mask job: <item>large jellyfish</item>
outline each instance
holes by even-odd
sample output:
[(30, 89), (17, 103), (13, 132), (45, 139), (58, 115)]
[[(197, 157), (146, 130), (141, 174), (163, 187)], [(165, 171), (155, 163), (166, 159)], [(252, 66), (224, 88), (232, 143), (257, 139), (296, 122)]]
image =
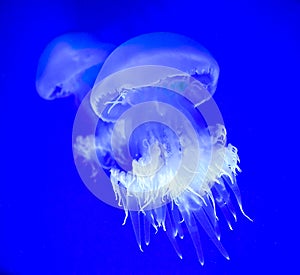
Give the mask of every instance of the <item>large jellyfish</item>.
[[(211, 97), (216, 90), (219, 72), (218, 64), (208, 51), (198, 43), (184, 36), (171, 33), (152, 33), (135, 37), (116, 48), (108, 57), (101, 68), (91, 92), (83, 99), (74, 122), (73, 133), (73, 148), (76, 166), (82, 179), (88, 188), (100, 199), (125, 211), (125, 221), (130, 216), (138, 245), (141, 250), (150, 243), (151, 225), (156, 231), (161, 228), (165, 231), (178, 256), (183, 257), (176, 239), (183, 238), (185, 230), (190, 234), (200, 263), (205, 264), (198, 229), (201, 226), (224, 257), (230, 259), (220, 240), (219, 216), (221, 212), (232, 230), (232, 221), (237, 219), (230, 194), (234, 195), (240, 211), (248, 218), (243, 211), (240, 192), (236, 180), (237, 172), (241, 171), (238, 165), (239, 159), (236, 147), (227, 143), (226, 131), (222, 117), (217, 106)], [(86, 109), (90, 112), (90, 124), (86, 123)]]
[(100, 42), (94, 37), (86, 33), (67, 33), (56, 38), (48, 44), (41, 56), (39, 61), (36, 78), (36, 89), (41, 97), (48, 100), (65, 97), (72, 95), (74, 95), (80, 102), (83, 98), (92, 87), (99, 71), (105, 60), (115, 47), (114, 45)]

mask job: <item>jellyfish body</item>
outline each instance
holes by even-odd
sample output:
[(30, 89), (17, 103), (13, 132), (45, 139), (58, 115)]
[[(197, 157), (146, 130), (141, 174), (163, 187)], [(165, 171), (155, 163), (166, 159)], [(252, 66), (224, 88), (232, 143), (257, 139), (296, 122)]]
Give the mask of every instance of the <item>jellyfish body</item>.
[[(221, 122), (210, 126), (197, 107), (210, 98), (215, 91), (219, 72), (218, 64), (204, 47), (190, 39), (180, 35), (167, 33), (153, 33), (134, 38), (119, 46), (106, 60), (98, 76), (90, 96), (90, 103), (99, 120), (97, 124), (95, 136), (85, 141), (89, 143), (82, 146), (78, 139), (74, 146), (76, 153), (91, 162), (99, 161), (101, 166), (109, 176), (117, 200), (126, 213), (124, 224), (129, 214), (138, 245), (142, 251), (143, 243), (149, 245), (151, 224), (156, 231), (161, 227), (166, 233), (179, 257), (183, 258), (176, 237), (183, 238), (185, 225), (191, 237), (201, 265), (204, 261), (198, 228), (200, 224), (223, 256), (229, 260), (228, 254), (220, 242), (220, 233), (217, 214), (220, 208), (231, 230), (231, 221), (236, 219), (236, 214), (230, 198), (231, 190), (234, 195), (241, 211), (246, 216), (242, 208), (240, 192), (236, 180), (239, 158), (235, 147), (227, 143), (225, 127)], [(87, 153), (86, 148), (92, 148), (92, 154)]]
[(102, 65), (107, 57), (115, 47), (111, 44), (103, 43), (99, 42), (96, 38), (91, 35), (84, 33), (69, 33), (58, 37), (49, 43), (40, 58), (37, 71), (36, 80), (36, 87), (37, 91), (42, 98), (49, 100), (75, 95), (80, 101), (92, 87)]

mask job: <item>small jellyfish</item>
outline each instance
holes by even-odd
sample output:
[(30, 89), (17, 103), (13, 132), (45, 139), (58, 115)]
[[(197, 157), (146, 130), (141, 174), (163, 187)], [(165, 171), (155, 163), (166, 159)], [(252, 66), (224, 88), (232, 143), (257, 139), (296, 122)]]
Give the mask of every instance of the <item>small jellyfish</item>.
[[(91, 93), (83, 99), (74, 122), (73, 133), (73, 151), (77, 168), (82, 179), (88, 188), (100, 199), (125, 210), (125, 221), (130, 216), (138, 246), (143, 251), (144, 244), (150, 245), (151, 226), (157, 231), (160, 227), (165, 231), (178, 256), (183, 257), (176, 239), (183, 238), (186, 230), (190, 235), (200, 263), (205, 264), (198, 228), (201, 226), (224, 257), (230, 259), (220, 240), (220, 229), (218, 223), (218, 214), (222, 213), (231, 230), (232, 220), (236, 220), (237, 216), (229, 193), (234, 195), (240, 210), (244, 216), (248, 217), (243, 211), (240, 192), (236, 180), (237, 172), (241, 171), (238, 165), (239, 161), (236, 147), (227, 143), (226, 130), (222, 117), (217, 106), (211, 97), (216, 90), (219, 73), (218, 64), (208, 51), (198, 43), (184, 36), (171, 33), (150, 33), (133, 38), (116, 48), (105, 61), (98, 75)], [(118, 206), (106, 197), (105, 184), (107, 178), (114, 191)], [(84, 111), (89, 105), (95, 117), (89, 127), (83, 126), (85, 119)], [(91, 173), (87, 173), (86, 166), (81, 163), (88, 164), (92, 167)]]
[(101, 43), (91, 35), (84, 33), (67, 33), (56, 38), (48, 44), (41, 56), (39, 61), (36, 78), (36, 88), (39, 95), (43, 98), (48, 100), (52, 100), (57, 98), (61, 98), (73, 95), (80, 101), (92, 87), (102, 65), (107, 57), (115, 47), (111, 44)]

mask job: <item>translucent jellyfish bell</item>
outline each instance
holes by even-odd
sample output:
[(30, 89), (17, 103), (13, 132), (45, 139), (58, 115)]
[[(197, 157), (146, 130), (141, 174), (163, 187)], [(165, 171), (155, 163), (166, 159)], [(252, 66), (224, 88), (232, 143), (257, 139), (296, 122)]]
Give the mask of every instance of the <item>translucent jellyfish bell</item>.
[(75, 95), (80, 101), (83, 97), (92, 87), (102, 65), (107, 57), (115, 47), (111, 44), (102, 43), (92, 36), (85, 33), (69, 33), (58, 37), (49, 43), (40, 58), (37, 71), (36, 80), (36, 87), (37, 91), (42, 98), (49, 100)]
[(106, 60), (96, 80), (95, 84), (102, 80), (106, 77), (115, 72), (136, 66), (147, 65), (160, 65), (175, 68), (190, 75), (200, 81), (212, 96), (216, 89), (219, 73), (219, 66), (207, 49), (197, 42), (185, 36), (173, 33), (163, 32), (157, 32), (141, 35), (133, 38), (118, 46)]

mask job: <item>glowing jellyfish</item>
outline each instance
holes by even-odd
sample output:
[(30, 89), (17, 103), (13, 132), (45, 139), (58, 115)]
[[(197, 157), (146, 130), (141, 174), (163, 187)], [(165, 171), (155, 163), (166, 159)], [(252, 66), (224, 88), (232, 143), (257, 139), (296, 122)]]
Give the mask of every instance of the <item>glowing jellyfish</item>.
[(102, 65), (107, 57), (115, 47), (111, 44), (102, 43), (92, 36), (85, 33), (69, 33), (58, 37), (49, 43), (40, 58), (37, 71), (36, 82), (36, 88), (40, 96), (45, 99), (50, 100), (75, 95), (80, 101), (92, 87)]
[[(222, 212), (231, 230), (232, 220), (236, 220), (236, 214), (230, 198), (231, 191), (234, 195), (241, 211), (248, 219), (242, 208), (241, 197), (235, 175), (241, 170), (238, 166), (239, 159), (236, 148), (226, 142), (226, 131), (219, 109), (211, 97), (216, 88), (219, 72), (218, 64), (205, 48), (196, 42), (184, 36), (170, 33), (153, 33), (136, 37), (118, 46), (106, 60), (98, 76), (92, 91), (83, 101), (78, 111), (73, 128), (73, 143), (75, 162), (80, 175), (87, 187), (100, 199), (110, 204), (125, 209), (125, 221), (130, 216), (138, 245), (141, 249), (150, 243), (150, 225), (157, 231), (160, 227), (165, 231), (179, 257), (183, 258), (176, 237), (183, 238), (185, 229), (190, 233), (200, 263), (205, 264), (197, 226), (201, 226), (224, 257), (230, 259), (220, 240), (220, 230), (218, 224), (218, 212)], [(85, 126), (85, 110), (91, 106), (94, 117), (89, 126)], [(110, 198), (107, 189), (107, 178), (112, 186), (118, 205)], [(92, 169), (90, 174), (83, 163), (89, 164)]]

